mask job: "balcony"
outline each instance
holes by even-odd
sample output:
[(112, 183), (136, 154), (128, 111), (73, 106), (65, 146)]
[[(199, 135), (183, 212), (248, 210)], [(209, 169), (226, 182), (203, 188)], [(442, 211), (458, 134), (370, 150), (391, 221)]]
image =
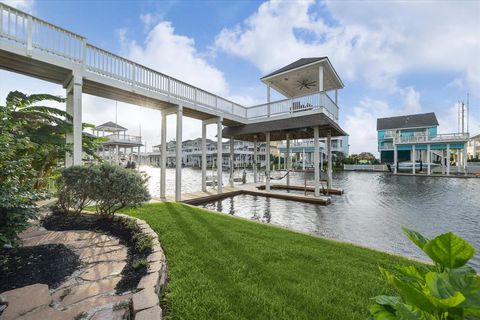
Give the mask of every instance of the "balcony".
[(285, 115), (292, 115), (296, 113), (310, 111), (322, 112), (335, 122), (338, 122), (339, 108), (326, 92), (318, 92), (296, 97), (253, 106), (246, 109), (246, 116), (248, 120), (256, 120)]
[(395, 142), (398, 144), (425, 143), (436, 143), (459, 142), (467, 142), (469, 138), (469, 133), (450, 133), (448, 134), (426, 135), (419, 135), (407, 137), (395, 137)]
[(113, 134), (102, 137), (107, 139), (105, 140), (107, 141), (102, 142), (103, 144), (110, 145), (114, 144), (123, 145), (140, 145), (142, 144), (140, 136), (127, 135), (123, 134)]
[(394, 150), (394, 146), (393, 143), (385, 143), (379, 146), (379, 151), (387, 151)]

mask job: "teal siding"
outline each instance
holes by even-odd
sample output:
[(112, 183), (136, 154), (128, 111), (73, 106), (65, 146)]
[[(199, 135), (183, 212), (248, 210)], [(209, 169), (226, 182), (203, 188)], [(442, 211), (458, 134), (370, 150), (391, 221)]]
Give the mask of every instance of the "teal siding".
[(433, 128), (428, 128), (428, 132), (429, 136), (436, 135), (437, 135), (437, 127), (431, 127)]
[(377, 132), (377, 135), (379, 140), (383, 140), (385, 137), (385, 131), (383, 130), (381, 130)]

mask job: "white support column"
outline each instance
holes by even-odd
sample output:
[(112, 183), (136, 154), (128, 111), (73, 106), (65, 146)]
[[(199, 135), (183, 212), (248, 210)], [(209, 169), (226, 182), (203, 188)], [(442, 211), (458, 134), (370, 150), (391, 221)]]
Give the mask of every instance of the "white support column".
[(204, 123), (202, 123), (202, 130), (201, 153), (201, 160), (202, 180), (202, 191), (206, 193), (206, 180), (207, 160), (207, 154), (206, 137), (207, 125)]
[[(468, 142), (465, 142), (463, 152), (463, 164), (464, 174), (467, 175), (468, 175), (468, 167), (467, 169), (468, 163), (468, 154), (467, 152)], [(474, 141), (473, 141), (474, 143), (476, 142)]]
[(230, 161), (229, 176), (229, 183), (230, 187), (234, 187), (234, 139), (232, 138), (230, 138), (230, 150), (229, 157)]
[(73, 117), (73, 133), (67, 134), (66, 139), (67, 143), (73, 143), (73, 150), (71, 154), (67, 152), (65, 159), (65, 163), (66, 167), (73, 165), (81, 165), (83, 153), (82, 146), (82, 134), (83, 130), (82, 125), (82, 91), (83, 79), (80, 72), (74, 72), (70, 81), (67, 87), (67, 96), (66, 111)]
[(450, 159), (451, 155), (450, 150), (450, 144), (447, 144), (447, 155), (446, 159), (447, 165), (447, 173), (445, 174), (450, 175)]
[(398, 150), (396, 144), (394, 144), (394, 174), (397, 174), (398, 160)]
[(160, 198), (163, 200), (167, 199), (166, 198), (166, 175), (167, 155), (167, 145), (166, 141), (167, 141), (166, 137), (167, 133), (167, 116), (168, 115), (163, 112), (161, 114), (161, 150), (160, 177)]
[(257, 138), (255, 138), (254, 143), (254, 154), (253, 167), (254, 179), (254, 183), (257, 183), (257, 171), (258, 153), (258, 143)]
[(324, 154), (322, 149), (320, 149), (320, 170), (322, 173), (323, 169), (323, 166)]
[(431, 146), (429, 143), (427, 146), (427, 175), (430, 175), (431, 173)]
[(320, 195), (320, 180), (319, 155), (320, 157), (319, 150), (319, 127), (314, 127), (314, 179), (314, 187), (315, 185), (314, 193), (315, 197), (319, 197)]
[(338, 105), (338, 89), (335, 89), (335, 104)]
[(222, 193), (223, 189), (223, 182), (222, 171), (223, 173), (222, 158), (223, 153), (222, 150), (222, 119), (217, 120), (217, 190), (219, 194)]
[(305, 148), (303, 148), (302, 153), (302, 168), (304, 172), (306, 168), (306, 157)]
[(324, 76), (324, 70), (323, 66), (319, 66), (319, 77), (318, 81), (319, 87), (319, 92), (325, 91), (324, 90), (324, 80), (323, 82)]
[(116, 163), (114, 164), (119, 165), (119, 155), (120, 149), (119, 151), (119, 146), (117, 143), (116, 148), (116, 154), (115, 161)]
[(269, 83), (267, 86), (267, 104), (268, 102), (267, 109), (267, 116), (269, 117), (271, 113), (270, 103), (271, 101), (271, 88)]
[(412, 167), (412, 174), (415, 175), (416, 161), (416, 150), (415, 145), (412, 145), (411, 157)]
[(332, 134), (328, 133), (327, 138), (327, 147), (328, 159), (327, 178), (327, 188), (332, 188), (333, 176), (332, 178), (333, 170), (333, 165), (331, 139), (331, 135)]
[(265, 134), (266, 140), (266, 153), (265, 157), (266, 161), (266, 167), (265, 171), (266, 179), (266, 185), (265, 189), (268, 193), (270, 190), (270, 132), (266, 132)]
[(288, 132), (286, 135), (286, 168), (287, 172), (286, 181), (287, 186), (291, 185), (290, 184), (290, 175), (291, 165), (290, 146), (290, 135)]
[(182, 189), (181, 191), (182, 180), (181, 182), (182, 177), (181, 172), (182, 174), (182, 136), (183, 110), (182, 106), (178, 106), (176, 114), (177, 115), (176, 134), (176, 168), (175, 174), (176, 172), (175, 187), (175, 201), (181, 201), (181, 195)]

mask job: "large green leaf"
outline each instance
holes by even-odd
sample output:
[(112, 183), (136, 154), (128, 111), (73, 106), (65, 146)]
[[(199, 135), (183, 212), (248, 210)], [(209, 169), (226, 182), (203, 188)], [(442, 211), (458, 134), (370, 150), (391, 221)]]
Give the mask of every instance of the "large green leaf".
[(419, 233), (415, 231), (402, 227), (402, 229), (405, 235), (414, 243), (420, 248), (423, 250), (424, 247), (428, 241), (428, 240)]
[(381, 295), (374, 298), (375, 302), (381, 305), (389, 305), (387, 306), (395, 307), (397, 304), (402, 302), (401, 298), (396, 296), (391, 296)]
[(458, 268), (466, 264), (475, 253), (475, 249), (466, 241), (450, 232), (441, 235), (427, 242), (423, 249), (428, 256), (434, 261), (444, 267), (452, 269), (453, 268)]
[(397, 307), (397, 311), (396, 315), (399, 320), (437, 320), (435, 316), (430, 313), (424, 311), (414, 306), (409, 305), (405, 304), (399, 304)]
[(426, 286), (431, 294), (435, 297), (441, 299), (446, 299), (453, 296), (458, 292), (452, 285), (449, 280), (449, 274), (445, 272), (442, 273), (430, 272), (426, 276)]
[(395, 310), (393, 308), (379, 304), (373, 304), (369, 309), (370, 313), (373, 317), (376, 320), (398, 320), (395, 314)]
[(425, 293), (421, 291), (416, 288), (411, 284), (401, 280), (384, 269), (380, 268), (381, 273), (388, 282), (396, 288), (399, 294), (407, 304), (413, 305), (423, 310), (430, 312), (434, 311), (435, 307)]

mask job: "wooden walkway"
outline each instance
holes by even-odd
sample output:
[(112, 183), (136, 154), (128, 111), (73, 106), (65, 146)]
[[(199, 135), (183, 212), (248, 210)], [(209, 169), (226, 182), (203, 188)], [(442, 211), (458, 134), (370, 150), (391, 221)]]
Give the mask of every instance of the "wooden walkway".
[[(286, 190), (306, 192), (315, 192), (314, 187), (310, 186), (294, 185), (289, 185), (289, 186), (282, 184), (274, 184), (270, 186), (271, 190)], [(320, 187), (320, 193), (322, 193), (326, 195), (332, 194), (333, 195), (342, 195), (344, 192), (344, 190), (339, 188), (324, 188)], [(260, 185), (256, 188), (260, 190), (265, 190), (265, 185)]]
[[(196, 205), (208, 202), (219, 200), (224, 198), (242, 194), (261, 196), (272, 198), (295, 201), (310, 203), (321, 205), (327, 205), (331, 203), (331, 198), (327, 196), (314, 197), (313, 195), (293, 194), (278, 190), (272, 190), (269, 192), (257, 189), (257, 185), (253, 184), (244, 184), (233, 187), (223, 187), (223, 193), (218, 194), (216, 190), (212, 190), (205, 192), (201, 191), (182, 194), (182, 202), (187, 204)], [(166, 201), (174, 201), (174, 196), (167, 196)], [(158, 198), (154, 200), (159, 200)]]

